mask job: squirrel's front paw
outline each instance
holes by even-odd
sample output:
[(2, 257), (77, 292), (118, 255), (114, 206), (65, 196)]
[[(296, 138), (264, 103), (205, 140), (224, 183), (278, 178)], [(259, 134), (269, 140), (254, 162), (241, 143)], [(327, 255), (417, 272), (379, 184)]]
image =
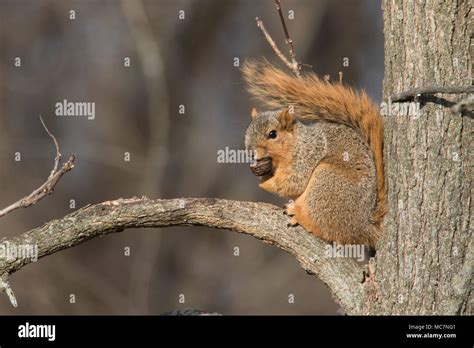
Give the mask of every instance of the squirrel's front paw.
[(289, 202), (285, 204), (283, 208), (284, 208), (284, 214), (289, 216), (293, 216), (295, 215), (295, 211), (294, 202), (295, 201), (291, 200)]

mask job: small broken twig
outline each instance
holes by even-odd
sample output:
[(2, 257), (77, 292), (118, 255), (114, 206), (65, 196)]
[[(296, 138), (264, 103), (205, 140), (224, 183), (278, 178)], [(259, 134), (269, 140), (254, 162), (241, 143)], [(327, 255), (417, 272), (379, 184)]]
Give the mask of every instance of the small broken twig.
[(59, 145), (56, 138), (55, 137), (49, 130), (45, 124), (43, 119), (40, 114), (40, 116), (39, 117), (42, 124), (47, 133), (53, 141), (56, 149), (56, 153), (54, 166), (52, 172), (51, 170), (50, 178), (57, 170), (62, 156), (59, 149)]
[(289, 52), (291, 61), (284, 55), (266, 29), (264, 25), (262, 20), (258, 17), (256, 17), (257, 28), (260, 28), (265, 38), (269, 44), (276, 54), (285, 65), (291, 70), (292, 70), (297, 77), (301, 77), (301, 72), (300, 72), (302, 64), (298, 63), (296, 59), (296, 53), (294, 48), (292, 39), (290, 38), (282, 12), (281, 5), (279, 0), (275, 0), (275, 4), (281, 20), (282, 25), (284, 30), (286, 42), (289, 48)]
[(474, 86), (426, 86), (424, 87), (414, 88), (404, 92), (392, 95), (390, 99), (393, 102), (401, 102), (413, 99), (421, 95), (442, 93), (449, 94), (474, 93)]
[(286, 25), (282, 12), (280, 0), (275, 0), (275, 5), (278, 12), (284, 30), (286, 42), (289, 48), (289, 52), (291, 60), (291, 69), (292, 69), (296, 76), (300, 77), (300, 71), (301, 67), (299, 63), (297, 62), (296, 57), (296, 52), (294, 48), (293, 42), (290, 36), (289, 35)]
[(267, 41), (271, 47), (277, 55), (289, 69), (293, 69), (292, 63), (288, 60), (278, 47), (273, 39), (266, 29), (264, 25), (262, 20), (257, 17), (256, 18), (257, 27), (259, 27), (264, 35)]
[(63, 175), (74, 167), (75, 155), (73, 154), (69, 157), (68, 161), (59, 168), (61, 156), (58, 143), (55, 137), (46, 126), (41, 116), (40, 115), (40, 120), (47, 133), (53, 140), (56, 150), (55, 162), (52, 170), (48, 178), (40, 187), (36, 189), (27, 196), (24, 197), (0, 211), (0, 217), (1, 217), (17, 209), (31, 206), (46, 196), (52, 193), (55, 187)]

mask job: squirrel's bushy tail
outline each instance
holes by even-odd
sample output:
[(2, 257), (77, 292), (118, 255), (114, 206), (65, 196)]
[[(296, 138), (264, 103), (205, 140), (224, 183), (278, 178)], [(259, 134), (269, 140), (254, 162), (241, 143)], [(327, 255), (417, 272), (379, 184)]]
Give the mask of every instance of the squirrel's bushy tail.
[(279, 109), (286, 108), (292, 105), (295, 111), (295, 116), (302, 120), (323, 120), (347, 125), (361, 132), (372, 150), (375, 162), (377, 175), (377, 206), (373, 216), (373, 223), (379, 227), (387, 210), (386, 205), (386, 193), (384, 185), (383, 166), (383, 121), (376, 106), (364, 91), (356, 91), (339, 83), (333, 84), (320, 80), (316, 74), (310, 73), (305, 75), (300, 78), (289, 75), (266, 62), (257, 62), (247, 61), (242, 69), (249, 93), (267, 108), (272, 109)]

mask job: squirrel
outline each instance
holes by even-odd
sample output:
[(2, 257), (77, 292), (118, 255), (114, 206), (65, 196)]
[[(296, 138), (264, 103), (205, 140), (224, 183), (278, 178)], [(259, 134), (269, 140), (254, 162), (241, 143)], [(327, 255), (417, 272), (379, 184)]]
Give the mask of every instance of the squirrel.
[(309, 73), (299, 77), (289, 75), (266, 62), (247, 61), (241, 68), (249, 93), (271, 111), (258, 112), (254, 107), (251, 112), (251, 122), (245, 134), (245, 148), (256, 155), (250, 169), (259, 179), (259, 187), (291, 200), (285, 207), (285, 213), (291, 217), (289, 226), (299, 225), (323, 240), (340, 244), (363, 244), (374, 250), (381, 233), (383, 218), (387, 211), (383, 169), (383, 121), (378, 109), (364, 91), (356, 91), (340, 83), (333, 84), (320, 80), (316, 74)]

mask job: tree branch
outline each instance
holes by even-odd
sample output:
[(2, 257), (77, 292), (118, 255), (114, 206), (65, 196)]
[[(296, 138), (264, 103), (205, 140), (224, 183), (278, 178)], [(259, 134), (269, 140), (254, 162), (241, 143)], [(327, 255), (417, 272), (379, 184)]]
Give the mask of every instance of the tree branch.
[(296, 57), (296, 52), (291, 38), (289, 35), (282, 11), (280, 0), (275, 0), (275, 5), (279, 15), (285, 35), (285, 40), (287, 44), (289, 49), (289, 53), (291, 60), (291, 68), (297, 77), (301, 77), (300, 68), (301, 68), (299, 63), (297, 62)]
[(296, 52), (291, 38), (289, 35), (281, 8), (281, 4), (279, 0), (275, 0), (275, 5), (279, 15), (281, 21), (285, 36), (285, 41), (288, 46), (291, 63), (281, 51), (271, 36), (266, 29), (264, 25), (262, 20), (257, 17), (256, 18), (257, 27), (260, 28), (265, 38), (275, 53), (280, 59), (297, 77), (301, 77), (301, 64), (297, 62), (296, 57)]
[(62, 155), (61, 156), (59, 145), (55, 136), (50, 132), (45, 123), (41, 115), (39, 117), (42, 125), (45, 130), (50, 138), (52, 139), (55, 146), (56, 152), (55, 160), (54, 164), (53, 169), (51, 172), (50, 177), (54, 175), (55, 172), (57, 172), (58, 168)]
[[(74, 246), (93, 238), (115, 232), (120, 232), (127, 228), (150, 227), (163, 227), (185, 225), (205, 226), (230, 230), (251, 235), (267, 243), (273, 244), (294, 256), (306, 272), (316, 275), (327, 284), (339, 303), (348, 314), (356, 314), (361, 313), (363, 294), (363, 269), (354, 259), (325, 257), (326, 243), (318, 239), (300, 227), (287, 227), (287, 218), (283, 213), (282, 209), (270, 204), (199, 198), (156, 200), (144, 198), (133, 198), (131, 199), (120, 199), (87, 206), (60, 219), (53, 221), (15, 237), (1, 240), (0, 243), (12, 245), (33, 245), (37, 247), (39, 258), (43, 257)], [(0, 260), (0, 275), (5, 283), (10, 275), (33, 261), (26, 258), (11, 260)], [(6, 289), (0, 287), (1, 291)]]
[(427, 86), (423, 87), (414, 88), (397, 94), (392, 95), (390, 98), (392, 102), (401, 102), (413, 99), (418, 95), (435, 94), (439, 93), (452, 94), (470, 93), (474, 93), (474, 86)]
[(285, 56), (278, 47), (277, 45), (271, 36), (266, 29), (264, 25), (262, 20), (257, 17), (256, 18), (257, 27), (260, 28), (265, 38), (275, 53), (280, 59), (289, 69), (293, 70), (293, 66), (292, 64)]
[(43, 184), (28, 195), (22, 198), (16, 202), (0, 210), (0, 217), (1, 217), (17, 209), (31, 206), (46, 196), (52, 193), (55, 187), (63, 175), (74, 167), (75, 155), (71, 155), (66, 163), (64, 163), (60, 169), (58, 169), (61, 159), (61, 155), (58, 143), (55, 137), (46, 126), (41, 116), (40, 115), (40, 120), (44, 128), (53, 141), (56, 151), (54, 166), (48, 178)]

